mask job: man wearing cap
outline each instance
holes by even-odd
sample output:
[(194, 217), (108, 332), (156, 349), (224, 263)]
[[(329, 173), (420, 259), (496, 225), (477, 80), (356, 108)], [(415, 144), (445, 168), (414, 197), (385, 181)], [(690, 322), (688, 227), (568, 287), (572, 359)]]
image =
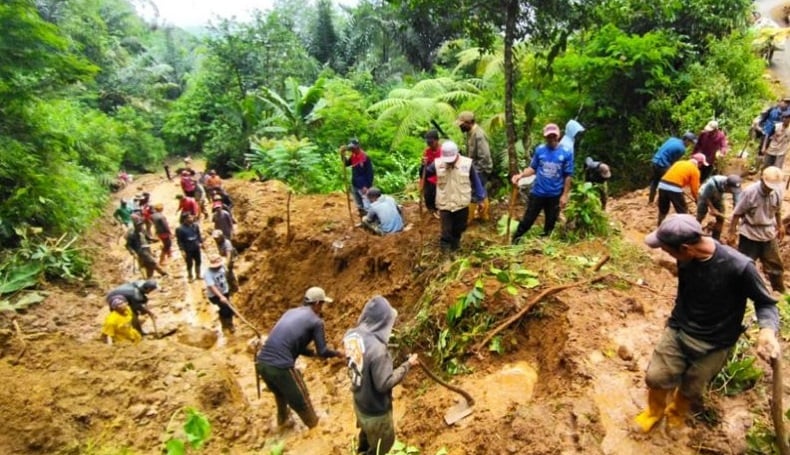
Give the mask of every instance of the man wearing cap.
[[(472, 159), (473, 165), (484, 188), (487, 188), (487, 185), (491, 178), (493, 166), (488, 140), (485, 133), (480, 126), (476, 123), (474, 113), (469, 111), (464, 111), (459, 114), (456, 122), (460, 129), (465, 134), (466, 142), (466, 156)], [(470, 222), (476, 218), (480, 218), (484, 221), (490, 220), (489, 205), (489, 201), (487, 197), (480, 201), (480, 216), (478, 216), (478, 206), (474, 201), (470, 207), (469, 220)]]
[(367, 213), (362, 219), (362, 225), (366, 228), (378, 235), (386, 235), (403, 231), (403, 221), (400, 208), (392, 197), (387, 195), (382, 195), (381, 191), (375, 187), (371, 187), (368, 191), (367, 197), (370, 201), (370, 206)]
[(155, 315), (148, 307), (148, 295), (158, 287), (156, 281), (151, 279), (147, 280), (138, 280), (126, 283), (119, 286), (110, 291), (106, 296), (106, 300), (112, 310), (112, 301), (117, 296), (123, 297), (128, 304), (131, 310), (131, 325), (141, 334), (143, 333), (139, 317), (141, 315), (148, 315), (152, 320), (155, 320)]
[(234, 293), (238, 291), (238, 283), (233, 269), (235, 260), (238, 253), (230, 240), (225, 237), (221, 230), (214, 230), (211, 237), (214, 239), (218, 251), (227, 266), (227, 276), (230, 293)]
[[(324, 358), (343, 358), (345, 354), (328, 348), (325, 337), (324, 322), (321, 318), (323, 305), (333, 301), (321, 287), (311, 287), (305, 293), (302, 306), (287, 310), (273, 328), (256, 358), (256, 370), (275, 397), (277, 408), (277, 423), (280, 428), (286, 426), (289, 415), (289, 407), (293, 409), (309, 429), (318, 425), (318, 419), (309, 397), (308, 391), (301, 374), (295, 367), (295, 361), (300, 355), (317, 356)], [(307, 349), (311, 341), (315, 346), (315, 350)]]
[(182, 219), (181, 225), (177, 228), (175, 233), (178, 245), (186, 264), (188, 275), (188, 280), (191, 281), (198, 277), (200, 273), (202, 259), (200, 250), (205, 249), (199, 226), (195, 221), (195, 217), (190, 214), (186, 214)]
[(126, 242), (125, 247), (137, 260), (144, 278), (151, 278), (155, 270), (163, 276), (168, 276), (158, 263), (151, 252), (150, 242), (155, 241), (155, 239), (147, 235), (144, 229), (144, 222), (142, 218), (138, 213), (131, 216), (133, 225), (128, 231), (126, 235)]
[(758, 354), (766, 360), (780, 356), (780, 347), (776, 337), (779, 329), (779, 317), (775, 300), (766, 289), (753, 261), (743, 254), (704, 235), (700, 225), (693, 216), (686, 214), (668, 216), (658, 229), (646, 237), (645, 243), (652, 248), (660, 248), (676, 259), (678, 268), (678, 289), (673, 310), (648, 366), (645, 378), (648, 389), (648, 407), (635, 418), (640, 431), (648, 432), (665, 416), (670, 430), (682, 427), (692, 404), (698, 404), (706, 386), (724, 365), (730, 349), (743, 332), (742, 323), (748, 298), (753, 301), (760, 328), (757, 347)]
[(136, 343), (141, 340), (141, 333), (132, 326), (132, 311), (130, 311), (127, 301), (122, 295), (115, 295), (109, 300), (110, 312), (106, 317), (103, 323), (101, 332), (102, 336), (107, 344), (111, 345), (116, 342), (125, 341)]
[(432, 168), (433, 172), (429, 173), (428, 168), (436, 159), (441, 157), (441, 145), (439, 141), (439, 133), (435, 130), (429, 130), (425, 136), (425, 141), (427, 146), (424, 150), (421, 165), (421, 179), (420, 183), (425, 203), (428, 210), (438, 219), (439, 215), (436, 205), (436, 189), (437, 177), (435, 173), (435, 167)]
[(591, 157), (587, 157), (585, 160), (585, 181), (592, 183), (594, 187), (599, 194), (602, 209), (606, 209), (608, 194), (608, 181), (611, 177), (611, 171), (608, 165), (600, 161), (596, 161)]
[(764, 153), (768, 144), (775, 132), (775, 128), (776, 124), (782, 121), (783, 114), (788, 112), (788, 98), (783, 98), (778, 101), (776, 105), (768, 108), (755, 118), (752, 125), (753, 130), (762, 136), (760, 150), (760, 154)]
[(209, 264), (203, 276), (209, 301), (219, 308), (219, 318), (223, 332), (235, 333), (235, 329), (233, 321), (234, 312), (230, 305), (230, 290), (223, 259), (218, 255), (213, 255), (209, 260)]
[(717, 240), (720, 240), (724, 222), (724, 195), (727, 191), (733, 195), (733, 206), (737, 205), (740, 198), (741, 190), (741, 176), (734, 174), (728, 176), (718, 175), (712, 176), (701, 186), (697, 203), (697, 221), (701, 223), (709, 211), (715, 217), (716, 221), (712, 231), (712, 237)]
[(445, 141), (441, 147), (441, 157), (435, 160), (428, 168), (429, 173), (435, 171), (437, 178), (437, 192), (436, 201), (441, 223), (440, 247), (444, 252), (459, 250), (461, 237), (467, 226), (469, 215), (470, 204), (482, 201), (486, 196), (486, 192), (470, 158), (460, 155), (458, 147), (453, 141)]
[(212, 203), (213, 218), (212, 219), (215, 229), (221, 230), (226, 238), (231, 239), (234, 229), (235, 222), (232, 215), (224, 207), (220, 199)]
[(784, 160), (787, 152), (790, 147), (790, 121), (790, 111), (786, 111), (781, 114), (781, 122), (775, 126), (775, 130), (764, 152), (764, 156), (763, 167), (774, 166), (781, 170), (784, 166)]
[(696, 144), (697, 138), (692, 132), (686, 132), (681, 138), (671, 137), (663, 143), (654, 155), (652, 159), (652, 174), (649, 192), (649, 205), (654, 202), (658, 186), (663, 176), (669, 168), (685, 154), (688, 146)]
[(393, 362), (387, 346), (398, 313), (383, 296), (375, 296), (365, 304), (358, 321), (357, 326), (346, 333), (343, 340), (345, 353), (348, 360), (348, 367), (357, 425), (360, 430), (358, 438), (357, 453), (368, 455), (387, 454), (395, 441), (395, 433), (392, 412), (392, 389), (402, 381), (411, 368), (419, 363), (417, 355), (413, 354), (397, 368), (393, 368)]
[(784, 186), (782, 170), (772, 166), (764, 169), (760, 181), (755, 183), (744, 189), (733, 211), (729, 234), (728, 244), (735, 245), (736, 229), (739, 234), (738, 241), (738, 250), (742, 253), (755, 260), (760, 260), (773, 290), (781, 293), (785, 291), (783, 276), (783, 263), (777, 243), (782, 240), (785, 234), (781, 214)]
[(708, 166), (705, 156), (701, 153), (697, 153), (692, 155), (690, 159), (676, 162), (667, 171), (662, 178), (658, 186), (659, 193), (658, 204), (658, 224), (659, 226), (667, 215), (671, 204), (677, 213), (688, 213), (688, 209), (685, 197), (684, 188), (688, 187), (695, 204), (698, 197), (698, 192), (700, 185), (700, 167)]
[(701, 169), (701, 181), (705, 181), (712, 173), (714, 169), (717, 157), (726, 155), (728, 148), (728, 142), (725, 134), (719, 127), (717, 120), (711, 120), (705, 126), (699, 136), (692, 153), (702, 153), (705, 157), (708, 164), (705, 168)]
[(154, 211), (151, 218), (155, 233), (162, 244), (162, 249), (160, 254), (159, 265), (164, 266), (167, 260), (171, 257), (172, 251), (172, 233), (167, 219), (163, 213), (163, 203), (157, 203), (153, 205)]
[(543, 135), (546, 142), (536, 147), (529, 167), (511, 178), (513, 185), (517, 185), (520, 179), (534, 175), (536, 176), (529, 195), (525, 212), (512, 238), (512, 243), (517, 244), (522, 236), (531, 228), (541, 211), (544, 211), (545, 217), (543, 236), (549, 236), (553, 230), (561, 209), (567, 204), (574, 170), (573, 156), (568, 150), (559, 145), (560, 129), (556, 124), (550, 123), (543, 128)]
[[(369, 158), (361, 148), (358, 139), (351, 139), (348, 145), (341, 146), (340, 151), (341, 158), (346, 166), (352, 167), (352, 174), (351, 181), (353, 197), (360, 216), (364, 216), (369, 206), (369, 202), (366, 196), (368, 189), (373, 186), (374, 174), (372, 163)], [(345, 151), (350, 149), (351, 153), (347, 158)]]

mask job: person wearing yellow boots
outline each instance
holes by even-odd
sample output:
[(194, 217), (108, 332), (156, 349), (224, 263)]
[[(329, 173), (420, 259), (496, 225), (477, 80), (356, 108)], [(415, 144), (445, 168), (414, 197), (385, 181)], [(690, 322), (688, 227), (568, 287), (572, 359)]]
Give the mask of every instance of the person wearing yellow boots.
[[(483, 186), (487, 191), (487, 185), (491, 177), (493, 167), (493, 163), (487, 136), (480, 126), (476, 123), (474, 113), (469, 111), (464, 111), (459, 114), (456, 123), (465, 135), (466, 141), (466, 156), (472, 159), (474, 168), (481, 180)], [(487, 196), (476, 204), (470, 205), (469, 217), (468, 222), (470, 223), (476, 219), (484, 221), (490, 220), (489, 205), (489, 200)]]
[(743, 332), (742, 323), (748, 298), (753, 301), (760, 328), (757, 347), (758, 355), (767, 360), (780, 356), (780, 348), (777, 338), (779, 327), (779, 317), (775, 299), (771, 296), (751, 259), (732, 248), (704, 235), (700, 223), (691, 214), (675, 214), (667, 217), (658, 228), (645, 238), (645, 243), (652, 248), (660, 248), (678, 261), (678, 289), (674, 307), (662, 335), (655, 348), (646, 372), (645, 381), (648, 388), (648, 407), (634, 418), (639, 431), (650, 432), (664, 417), (669, 431), (682, 428), (692, 405), (701, 403), (701, 396), (706, 386), (725, 364), (729, 351)]

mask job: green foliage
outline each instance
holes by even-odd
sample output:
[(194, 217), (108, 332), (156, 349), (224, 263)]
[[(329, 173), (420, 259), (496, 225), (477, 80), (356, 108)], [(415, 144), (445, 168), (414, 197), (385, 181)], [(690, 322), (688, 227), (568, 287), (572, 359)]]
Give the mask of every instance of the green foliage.
[(503, 284), (503, 289), (509, 294), (514, 296), (518, 294), (518, 287), (522, 287), (527, 289), (531, 289), (540, 285), (537, 273), (533, 271), (523, 268), (519, 263), (510, 263), (506, 269), (501, 269), (494, 266), (490, 266), (489, 273), (494, 276), (498, 281)]
[(285, 448), (285, 441), (278, 441), (270, 450), (269, 455), (283, 455)]
[(316, 146), (306, 139), (297, 139), (293, 137), (289, 137), (282, 139), (275, 140), (264, 138), (253, 138), (251, 142), (252, 153), (245, 155), (251, 168), (267, 179), (277, 179), (286, 183), (297, 192), (318, 192), (323, 188), (322, 169), (323, 160)]
[(749, 429), (746, 435), (746, 455), (780, 455), (779, 447), (776, 444), (776, 437), (772, 429), (769, 424), (763, 420), (758, 418)]
[(736, 344), (724, 367), (716, 376), (713, 380), (711, 386), (713, 390), (728, 396), (736, 395), (746, 390), (751, 389), (762, 376), (763, 372), (759, 367), (755, 365), (756, 358), (747, 354), (749, 345), (746, 340), (740, 339)]
[(316, 22), (313, 28), (309, 49), (310, 54), (321, 64), (331, 64), (336, 51), (336, 47), (338, 40), (338, 36), (335, 30), (332, 18), (332, 4), (331, 0), (318, 0), (317, 5), (317, 17)]
[(562, 232), (564, 237), (574, 241), (590, 237), (607, 237), (610, 232), (609, 221), (603, 209), (599, 198), (600, 184), (595, 185), (589, 182), (578, 182), (570, 193), (570, 200), (565, 210), (566, 224)]
[[(172, 437), (166, 441), (164, 450), (167, 455), (185, 455), (189, 449), (200, 450), (206, 442), (211, 437), (212, 426), (204, 414), (193, 408), (188, 407), (183, 409), (186, 416), (182, 429), (184, 436), (183, 438)], [(180, 412), (178, 410), (174, 417)]]
[(467, 309), (480, 309), (480, 305), (485, 297), (485, 294), (482, 281), (481, 280), (477, 280), (473, 289), (466, 294), (459, 295), (455, 303), (448, 308), (446, 317), (448, 326), (454, 327), (463, 316)]

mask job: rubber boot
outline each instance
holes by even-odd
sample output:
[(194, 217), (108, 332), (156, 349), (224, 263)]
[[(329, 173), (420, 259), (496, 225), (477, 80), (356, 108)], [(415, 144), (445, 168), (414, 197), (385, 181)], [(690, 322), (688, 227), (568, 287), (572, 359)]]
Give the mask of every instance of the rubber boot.
[(668, 390), (648, 388), (648, 408), (644, 410), (638, 415), (636, 416), (635, 421), (641, 431), (645, 433), (650, 432), (657, 423), (663, 418), (666, 406), (667, 397), (670, 391)]
[(476, 218), (477, 208), (478, 204), (476, 203), (470, 203), (469, 206), (469, 212), (468, 217), (467, 224), (471, 224)]
[(481, 217), (482, 221), (486, 222), (490, 220), (490, 203), (488, 198), (487, 197), (482, 201), (481, 205), (482, 209), (482, 215)]
[(689, 413), (691, 401), (680, 393), (679, 391), (675, 391), (671, 400), (668, 404), (665, 410), (665, 414), (667, 418), (667, 424), (671, 429), (679, 428), (685, 425), (685, 420)]

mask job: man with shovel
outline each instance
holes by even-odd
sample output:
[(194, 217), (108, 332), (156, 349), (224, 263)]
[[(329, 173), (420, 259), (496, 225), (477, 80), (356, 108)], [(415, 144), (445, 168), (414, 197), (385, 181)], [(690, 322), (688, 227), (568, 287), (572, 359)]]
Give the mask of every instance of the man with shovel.
[(658, 228), (645, 238), (645, 243), (652, 248), (660, 248), (676, 259), (678, 267), (678, 290), (673, 309), (663, 333), (652, 355), (645, 378), (648, 389), (648, 407), (636, 417), (635, 422), (641, 431), (649, 433), (665, 416), (668, 430), (681, 429), (693, 403), (699, 403), (704, 389), (725, 363), (730, 349), (736, 342), (743, 331), (742, 323), (748, 298), (753, 301), (760, 328), (757, 344), (757, 353), (766, 360), (780, 356), (780, 348), (777, 338), (780, 320), (775, 300), (767, 290), (753, 261), (743, 254), (704, 235), (700, 223), (691, 214), (675, 214), (667, 217)]
[(402, 381), (412, 366), (418, 365), (419, 361), (417, 355), (413, 354), (397, 368), (393, 368), (393, 362), (387, 349), (387, 344), (398, 313), (383, 296), (375, 296), (365, 305), (359, 318), (357, 327), (348, 331), (343, 340), (347, 358), (357, 424), (359, 431), (357, 453), (372, 455), (388, 453), (395, 440), (395, 435), (392, 412), (392, 389)]

